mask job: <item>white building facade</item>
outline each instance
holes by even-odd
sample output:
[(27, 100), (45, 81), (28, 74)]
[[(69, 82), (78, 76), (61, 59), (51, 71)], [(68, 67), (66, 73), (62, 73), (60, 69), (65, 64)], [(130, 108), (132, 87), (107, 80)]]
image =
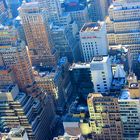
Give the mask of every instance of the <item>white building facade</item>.
[(110, 59), (107, 55), (106, 57), (94, 57), (90, 65), (91, 74), (92, 78), (92, 81), (94, 85), (94, 88), (95, 92), (108, 92), (110, 88), (112, 80), (112, 75), (111, 64)]
[(88, 23), (83, 26), (80, 32), (81, 49), (84, 61), (87, 62), (91, 62), (94, 56), (103, 56), (108, 55), (108, 44), (106, 32), (106, 27), (104, 22), (99, 22), (97, 23)]

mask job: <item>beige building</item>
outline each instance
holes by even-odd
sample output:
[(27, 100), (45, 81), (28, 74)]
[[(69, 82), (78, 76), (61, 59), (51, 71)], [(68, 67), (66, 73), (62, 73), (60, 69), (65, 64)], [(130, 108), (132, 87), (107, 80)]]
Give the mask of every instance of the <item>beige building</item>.
[(32, 62), (33, 65), (41, 65), (39, 64), (46, 65), (55, 65), (55, 57), (52, 49), (52, 42), (50, 37), (49, 32), (48, 20), (46, 11), (41, 9), (40, 5), (36, 2), (24, 3), (23, 1), (23, 3), (19, 9), (20, 16), (23, 24), (23, 26), (25, 33), (26, 38), (29, 49)]
[(127, 48), (129, 48), (132, 55), (133, 60), (137, 60), (140, 52), (140, 39), (139, 41), (140, 35), (140, 30), (139, 25), (140, 27), (140, 20), (139, 22), (140, 16), (140, 2), (127, 3), (123, 2), (124, 3), (114, 3), (110, 5), (109, 10), (109, 15), (106, 19), (106, 23), (108, 36), (109, 45), (119, 45), (119, 44), (123, 45), (127, 45)]
[(15, 75), (16, 81), (18, 84), (21, 90), (22, 89), (24, 92), (28, 86), (32, 86), (34, 83), (34, 79), (32, 71), (32, 68), (28, 53), (28, 50), (24, 43), (25, 42), (20, 42), (18, 43), (14, 46), (10, 45), (0, 46), (0, 57), (1, 55), (0, 63), (4, 65), (5, 66), (10, 67), (13, 71)]
[(91, 94), (90, 93), (87, 99), (88, 106), (89, 110), (90, 118), (90, 125), (93, 136), (94, 139), (97, 140), (122, 140), (122, 127), (120, 118), (119, 107), (118, 100), (117, 98), (109, 97), (103, 97), (101, 94), (95, 93)]
[[(124, 89), (120, 95), (119, 98), (118, 103), (119, 101), (119, 108), (121, 117), (121, 121), (123, 125), (123, 140), (138, 140), (140, 129), (140, 103), (139, 99), (140, 95), (139, 97), (134, 96), (137, 95), (137, 91), (136, 93), (133, 92), (137, 90), (137, 88), (134, 82), (133, 86), (135, 86), (135, 88), (130, 87), (130, 91), (129, 89)], [(131, 86), (133, 85), (131, 84), (130, 84)]]

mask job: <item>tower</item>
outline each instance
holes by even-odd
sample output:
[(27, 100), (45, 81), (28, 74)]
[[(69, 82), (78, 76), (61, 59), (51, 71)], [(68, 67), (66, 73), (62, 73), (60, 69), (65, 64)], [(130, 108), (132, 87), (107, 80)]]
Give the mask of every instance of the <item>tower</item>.
[(41, 7), (38, 2), (33, 2), (27, 3), (23, 2), (23, 3), (19, 9), (20, 16), (23, 24), (23, 26), (25, 33), (26, 38), (29, 49), (30, 54), (33, 66), (34, 65), (41, 65), (39, 64), (46, 65), (55, 65), (55, 53), (52, 46), (53, 46), (52, 43), (49, 32), (48, 20), (47, 19), (46, 11), (42, 10)]

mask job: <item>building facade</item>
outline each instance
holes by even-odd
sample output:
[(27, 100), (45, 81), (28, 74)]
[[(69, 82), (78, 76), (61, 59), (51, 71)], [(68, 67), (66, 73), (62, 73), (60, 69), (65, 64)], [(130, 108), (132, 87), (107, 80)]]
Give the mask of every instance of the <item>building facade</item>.
[(140, 22), (139, 23), (140, 15), (140, 2), (128, 3), (123, 2), (121, 3), (116, 3), (114, 2), (109, 8), (109, 17), (106, 18), (106, 22), (108, 37), (109, 45), (120, 45), (118, 44), (126, 45), (132, 55), (132, 59), (135, 61), (137, 61), (139, 53), (140, 53), (140, 44), (139, 40), (140, 32), (139, 28)]
[[(118, 101), (119, 103), (120, 112), (122, 124), (123, 124), (123, 139), (126, 140), (137, 140), (139, 136), (140, 128), (140, 105), (139, 98), (135, 96), (134, 95), (135, 94), (136, 93), (132, 92), (132, 88), (133, 87), (133, 90), (136, 90), (137, 88), (137, 86), (133, 83), (135, 85), (131, 85), (130, 90), (131, 88), (130, 92), (129, 90), (124, 90), (121, 94)], [(132, 94), (133, 94), (133, 96), (131, 95)], [(140, 98), (140, 93), (139, 96)]]
[(32, 62), (33, 65), (41, 65), (39, 64), (46, 65), (55, 65), (55, 54), (50, 36), (48, 23), (48, 19), (45, 10), (44, 12), (38, 2), (31, 2), (29, 3), (23, 3), (21, 7), (19, 9), (20, 16), (23, 24), (23, 26), (25, 33), (26, 38), (29, 49)]
[(88, 106), (89, 110), (90, 118), (90, 125), (93, 137), (93, 139), (98, 140), (100, 139), (105, 140), (123, 140), (122, 130), (121, 117), (119, 111), (119, 107), (118, 100), (117, 98), (109, 97), (103, 97), (101, 94), (95, 93), (91, 94), (90, 93), (87, 99)]
[(82, 28), (80, 31), (80, 35), (81, 49), (84, 61), (87, 62), (91, 62), (94, 56), (103, 56), (108, 55), (108, 43), (107, 39), (105, 23), (103, 22), (99, 22), (95, 23), (86, 23)]
[(25, 128), (26, 131), (29, 138), (29, 140), (49, 140), (53, 138), (52, 133), (54, 130), (53, 122), (56, 118), (54, 109), (53, 102), (50, 96), (40, 93), (41, 95), (36, 98), (26, 95), (27, 94), (19, 91), (17, 86), (15, 85), (8, 85), (1, 88), (0, 100), (1, 110), (0, 108), (1, 113), (0, 118), (0, 131), (4, 133), (5, 132), (6, 132), (8, 133), (12, 128), (16, 128), (20, 126)]
[(91, 74), (93, 85), (94, 83), (94, 88), (95, 92), (108, 92), (110, 89), (112, 81), (112, 76), (113, 78), (111, 65), (110, 58), (108, 57), (94, 57), (90, 65)]

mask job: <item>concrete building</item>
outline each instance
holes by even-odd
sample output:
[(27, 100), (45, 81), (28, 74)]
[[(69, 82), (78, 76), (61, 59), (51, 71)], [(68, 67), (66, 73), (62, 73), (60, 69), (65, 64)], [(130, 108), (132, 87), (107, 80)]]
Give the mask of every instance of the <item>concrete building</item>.
[(140, 2), (126, 3), (125, 2), (121, 3), (115, 2), (117, 3), (113, 3), (109, 8), (109, 17), (106, 18), (106, 22), (108, 37), (109, 45), (120, 45), (118, 44), (126, 45), (132, 55), (132, 59), (136, 62), (138, 58), (138, 56), (140, 52), (140, 40), (139, 42), (140, 32), (139, 27), (140, 23), (139, 18), (140, 20)]
[(51, 22), (58, 23), (60, 20), (60, 16), (62, 15), (62, 11), (60, 1), (58, 0), (32, 0), (30, 1), (35, 1), (39, 3), (43, 9), (45, 9), (47, 12), (49, 22)]
[(135, 99), (135, 98), (139, 98), (140, 96), (140, 84), (137, 78), (137, 75), (136, 77), (134, 73), (131, 74), (130, 73), (127, 79), (128, 81), (128, 85), (130, 96), (130, 98)]
[[(119, 107), (120, 111), (121, 119), (123, 126), (123, 139), (126, 140), (137, 140), (139, 136), (140, 128), (140, 117), (139, 119), (140, 113), (140, 105), (139, 98), (133, 96), (135, 95), (134, 92), (131, 92), (130, 94), (129, 90), (125, 89), (126, 90), (123, 90), (119, 97), (118, 103), (119, 101)], [(130, 89), (132, 90), (131, 88), (133, 87), (134, 90), (137, 90), (135, 89), (139, 87), (138, 86), (134, 84), (132, 86), (132, 83)], [(132, 96), (133, 98), (130, 97)]]
[(85, 62), (91, 62), (94, 56), (103, 56), (108, 55), (108, 44), (106, 32), (106, 27), (104, 22), (99, 22), (95, 23), (86, 23), (82, 28), (80, 31), (80, 35), (81, 47), (82, 54)]
[(0, 44), (1, 46), (11, 44), (9, 45), (15, 44), (15, 43), (18, 39), (18, 34), (15, 28), (1, 25), (0, 28)]
[(89, 110), (90, 118), (90, 126), (92, 131), (93, 139), (98, 140), (100, 139), (105, 140), (123, 140), (122, 129), (121, 121), (121, 117), (119, 111), (119, 107), (118, 100), (117, 98), (109, 97), (104, 97), (100, 94), (96, 93), (92, 93), (94, 94), (89, 94), (88, 99), (87, 97), (87, 102)]
[(104, 21), (105, 18), (108, 14), (108, 8), (111, 2), (111, 0), (89, 0), (88, 3), (88, 5), (90, 17), (92, 20), (92, 21), (97, 22), (98, 20), (103, 21)]
[(15, 85), (8, 85), (1, 88), (0, 93), (1, 91), (0, 98), (0, 107), (1, 105), (0, 113), (1, 111), (0, 117), (1, 121), (0, 122), (0, 131), (3, 133), (7, 132), (8, 133), (12, 128), (16, 128), (20, 126), (25, 128), (27, 135), (31, 140), (35, 139), (36, 140), (48, 140), (52, 139), (55, 128), (54, 129), (55, 125), (53, 123), (56, 118), (52, 99), (49, 95), (45, 95), (41, 93), (38, 97), (34, 98), (25, 94), (26, 93), (19, 92), (18, 87)]
[(59, 63), (56, 69), (55, 69), (51, 67), (40, 67), (35, 68), (35, 79), (36, 83), (38, 86), (39, 87), (48, 93), (52, 95), (53, 95), (56, 105), (56, 110), (63, 110), (64, 107), (69, 100), (71, 93), (71, 85), (69, 79), (70, 78), (69, 75), (68, 70), (69, 64), (66, 58), (64, 57), (61, 59), (60, 59)]
[(59, 58), (63, 57), (67, 57), (69, 62), (78, 61), (78, 58), (81, 57), (77, 54), (80, 54), (79, 45), (77, 41), (74, 37), (72, 30), (67, 26), (53, 26), (51, 30), (51, 34), (54, 45), (55, 48), (59, 56)]
[(13, 45), (9, 45), (11, 44), (1, 46), (0, 51), (0, 64), (2, 64), (2, 66), (10, 67), (13, 71), (15, 75), (16, 81), (19, 86), (21, 90), (25, 91), (28, 86), (32, 86), (34, 83), (34, 77), (33, 77), (31, 61), (30, 62), (29, 54), (28, 50), (24, 43), (25, 42), (17, 42), (17, 44)]
[(82, 96), (86, 99), (88, 94), (93, 92), (93, 91), (97, 92), (101, 92), (104, 93), (109, 91), (111, 86), (113, 74), (112, 76), (112, 69), (110, 59), (107, 55), (107, 57), (94, 57), (91, 63), (75, 63), (71, 66), (69, 70), (70, 72), (71, 82), (73, 87), (73, 91), (78, 97)]
[(33, 65), (41, 65), (39, 64), (46, 65), (55, 65), (55, 53), (53, 49), (52, 40), (51, 42), (49, 27), (47, 18), (46, 11), (42, 9), (38, 2), (33, 2), (27, 3), (23, 2), (23, 3), (19, 9), (20, 16), (23, 24), (23, 26), (25, 33), (26, 38), (29, 49), (32, 62)]
[(112, 81), (112, 71), (110, 59), (107, 55), (106, 57), (94, 57), (91, 63), (90, 64), (91, 75), (93, 84), (94, 84), (94, 88), (95, 92), (108, 92), (110, 89)]
[(8, 12), (4, 4), (4, 1), (2, 0), (0, 0), (0, 24), (5, 24), (9, 17), (8, 14)]
[(89, 93), (92, 93), (94, 90), (94, 85), (93, 85), (91, 73), (90, 68), (90, 64), (82, 63), (75, 63), (70, 67), (69, 72), (70, 70), (70, 75), (72, 87), (74, 89), (72, 89), (74, 94), (73, 94), (74, 96), (83, 97), (86, 99)]
[(89, 19), (88, 10), (86, 6), (80, 5), (80, 3), (73, 2), (76, 4), (72, 4), (72, 2), (67, 2), (69, 3), (65, 3), (64, 9), (64, 13), (65, 12), (70, 14), (73, 21), (75, 21), (78, 26), (79, 31), (80, 30), (82, 26), (86, 23), (90, 21)]
[(4, 66), (0, 66), (0, 87), (12, 84), (16, 83), (16, 81), (14, 73), (12, 69)]

